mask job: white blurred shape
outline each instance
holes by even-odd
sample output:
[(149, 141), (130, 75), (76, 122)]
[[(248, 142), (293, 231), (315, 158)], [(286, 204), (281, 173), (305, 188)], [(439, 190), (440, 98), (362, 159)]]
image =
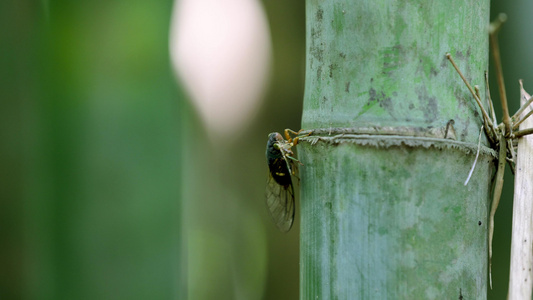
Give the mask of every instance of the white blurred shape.
[(271, 55), (270, 35), (265, 14), (259, 0), (176, 0), (173, 12), (170, 35), (170, 54), (173, 65), (208, 128), (210, 135), (225, 140), (245, 125), (253, 118), (259, 106), (267, 80)]

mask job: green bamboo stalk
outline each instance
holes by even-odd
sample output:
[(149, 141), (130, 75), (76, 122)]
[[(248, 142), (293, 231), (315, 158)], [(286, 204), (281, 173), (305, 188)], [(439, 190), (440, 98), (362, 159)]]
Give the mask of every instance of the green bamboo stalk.
[[(453, 68), (446, 62), (445, 53), (450, 51), (470, 82), (482, 84), (484, 71), (488, 66), (488, 1), (460, 1), (432, 2), (430, 6), (427, 1), (359, 1), (355, 3), (338, 0), (323, 1), (307, 0), (307, 57), (304, 108), (302, 128), (313, 131), (312, 135), (301, 140), (298, 157), (305, 165), (300, 169), (301, 185), (301, 212), (300, 299), (429, 299), (485, 299), (487, 287), (487, 217), (494, 155), (484, 135), (478, 149), (478, 139), (482, 123), (481, 112)], [(463, 185), (479, 149), (480, 155), (468, 186)]]

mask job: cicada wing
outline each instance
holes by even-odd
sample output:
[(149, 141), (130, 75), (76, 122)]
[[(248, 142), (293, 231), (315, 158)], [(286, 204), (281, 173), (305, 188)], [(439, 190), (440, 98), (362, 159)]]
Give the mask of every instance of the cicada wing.
[(294, 220), (295, 212), (295, 208), (294, 189), (291, 181), (287, 186), (279, 185), (269, 173), (266, 191), (266, 201), (270, 214), (278, 228), (283, 232), (288, 232), (291, 228)]

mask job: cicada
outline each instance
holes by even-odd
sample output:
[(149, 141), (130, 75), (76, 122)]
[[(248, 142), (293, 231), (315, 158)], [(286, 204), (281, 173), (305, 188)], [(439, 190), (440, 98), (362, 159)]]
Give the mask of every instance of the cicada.
[[(294, 220), (295, 212), (295, 196), (292, 177), (297, 175), (297, 164), (303, 165), (294, 156), (292, 148), (297, 145), (299, 138), (297, 135), (303, 130), (296, 132), (289, 129), (284, 130), (285, 138), (278, 132), (269, 133), (266, 151), (266, 157), (269, 169), (268, 181), (266, 191), (266, 202), (271, 216), (279, 229), (283, 232), (288, 232), (291, 228)], [(297, 137), (291, 138), (290, 133)]]

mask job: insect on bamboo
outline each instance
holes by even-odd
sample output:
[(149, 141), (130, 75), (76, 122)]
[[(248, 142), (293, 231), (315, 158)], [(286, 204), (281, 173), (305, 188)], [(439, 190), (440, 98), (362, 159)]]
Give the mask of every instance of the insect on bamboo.
[(475, 91), (457, 66), (450, 53), (447, 53), (446, 56), (462, 79), (482, 112), (483, 126), (485, 133), (494, 149), (498, 151), (496, 174), (494, 180), (494, 188), (492, 201), (489, 218), (489, 281), (492, 289), (492, 277), (491, 273), (492, 257), (492, 245), (494, 229), (494, 217), (501, 197), (503, 185), (505, 164), (508, 162), (513, 173), (515, 172), (516, 154), (516, 149), (517, 139), (523, 136), (528, 135), (533, 133), (533, 129), (516, 130), (521, 123), (531, 115), (531, 113), (522, 116), (523, 111), (533, 102), (533, 97), (530, 97), (513, 116), (510, 116), (508, 108), (498, 43), (497, 38), (497, 34), (501, 26), (506, 19), (505, 14), (500, 14), (496, 21), (491, 23), (489, 30), (490, 43), (494, 59), (503, 115), (503, 121), (499, 125), (497, 122), (489, 89), (487, 71), (485, 75), (486, 94), (488, 98), (490, 116), (483, 106), (480, 97), (479, 88), (475, 85)]
[[(266, 149), (266, 157), (269, 169), (266, 193), (266, 201), (270, 214), (278, 228), (283, 232), (288, 232), (291, 228), (294, 220), (295, 212), (295, 206), (294, 189), (292, 181), (292, 176), (296, 176), (297, 172), (297, 164), (303, 165), (300, 161), (295, 158), (292, 148), (298, 144), (300, 131), (296, 132), (286, 128), (284, 132), (285, 140), (279, 132), (274, 132), (269, 134)], [(290, 134), (296, 135), (293, 139)]]

